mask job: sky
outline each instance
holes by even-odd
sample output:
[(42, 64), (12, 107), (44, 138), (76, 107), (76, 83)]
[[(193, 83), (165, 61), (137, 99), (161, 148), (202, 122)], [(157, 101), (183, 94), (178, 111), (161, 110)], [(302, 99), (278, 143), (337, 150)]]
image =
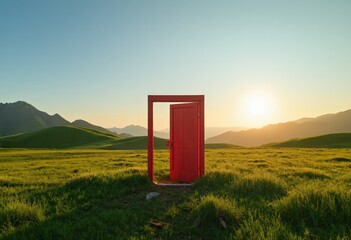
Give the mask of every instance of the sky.
[[(261, 127), (268, 124), (288, 121), (351, 109), (351, 0), (298, 0), (294, 1), (276, 0), (214, 1), (198, 0), (127, 0), (122, 1), (96, 0), (30, 0), (2, 0), (0, 4), (0, 102), (15, 102), (21, 99), (50, 114), (58, 113), (69, 121), (80, 119), (105, 127), (123, 127), (130, 124), (147, 125), (147, 95), (186, 94), (205, 94), (205, 125), (213, 127)], [(155, 130), (168, 128), (169, 104), (156, 104), (155, 109)]]

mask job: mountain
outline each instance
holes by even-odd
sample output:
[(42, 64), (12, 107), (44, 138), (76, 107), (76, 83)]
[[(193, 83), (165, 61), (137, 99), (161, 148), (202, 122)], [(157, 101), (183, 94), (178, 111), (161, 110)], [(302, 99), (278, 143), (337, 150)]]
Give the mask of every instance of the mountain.
[(333, 114), (328, 114), (313, 118), (305, 118), (294, 121), (283, 123), (269, 125), (259, 129), (251, 129), (237, 132), (229, 131), (220, 135), (207, 139), (206, 143), (226, 143), (243, 146), (257, 146), (274, 142), (280, 142), (295, 138), (303, 138), (333, 133), (344, 133), (351, 132), (351, 109), (346, 111)]
[(273, 147), (288, 147), (309, 148), (351, 148), (351, 133), (338, 133), (334, 134), (330, 134), (313, 137), (300, 139), (292, 139), (284, 142), (268, 144), (264, 146)]
[[(57, 127), (46, 128), (35, 132), (19, 134), (10, 136), (0, 137), (0, 148), (34, 148), (67, 149), (124, 149), (128, 150), (135, 149), (147, 149), (147, 137), (134, 137), (123, 139), (110, 134), (103, 133), (98, 131), (88, 129), (69, 126), (59, 126)], [(166, 140), (158, 138), (155, 138), (154, 142), (155, 144), (155, 149), (167, 149)]]
[(126, 133), (131, 135), (134, 136), (146, 136), (147, 134), (147, 129), (141, 126), (132, 124), (134, 125), (129, 125), (123, 128), (118, 128), (114, 127), (112, 128), (108, 128), (108, 130), (114, 132), (118, 134)]
[(31, 105), (23, 101), (19, 101), (14, 103), (6, 103), (4, 104), (0, 103), (0, 136), (16, 134), (19, 133), (30, 132), (50, 127), (64, 125), (69, 125), (70, 122), (61, 117), (59, 114), (52, 115), (52, 116), (44, 112), (40, 111)]
[(90, 129), (105, 133), (112, 134), (112, 132), (102, 127), (94, 125), (86, 121), (79, 119), (80, 120), (76, 120), (69, 125), (82, 128), (84, 128)]
[(37, 109), (33, 106), (23, 101), (19, 101), (14, 103), (0, 103), (0, 136), (12, 135), (14, 134), (31, 132), (47, 128), (58, 126), (72, 126), (90, 129), (95, 130), (101, 132), (112, 134), (113, 133), (106, 129), (89, 123), (83, 120), (77, 120), (71, 123), (62, 117), (58, 114), (50, 115)]
[[(137, 125), (129, 125), (123, 128), (118, 128), (114, 127), (112, 128), (108, 128), (109, 131), (114, 132), (118, 134), (129, 134), (133, 136), (146, 136), (148, 135), (147, 128)], [(169, 132), (166, 132), (154, 131), (154, 136), (157, 137), (167, 139), (169, 139)]]
[(205, 139), (211, 138), (220, 134), (230, 131), (238, 131), (247, 130), (247, 128), (239, 127), (206, 127), (205, 130)]
[[(116, 128), (116, 127), (107, 129), (110, 131), (119, 134), (126, 133), (131, 135), (134, 136), (147, 136), (147, 128), (137, 125), (130, 125), (123, 128)], [(244, 130), (247, 128), (237, 127), (207, 127), (205, 130), (205, 137), (206, 139), (220, 134), (229, 131), (235, 131)], [(158, 137), (166, 139), (169, 139), (169, 129), (167, 129), (163, 131), (155, 131), (154, 134), (157, 138)]]

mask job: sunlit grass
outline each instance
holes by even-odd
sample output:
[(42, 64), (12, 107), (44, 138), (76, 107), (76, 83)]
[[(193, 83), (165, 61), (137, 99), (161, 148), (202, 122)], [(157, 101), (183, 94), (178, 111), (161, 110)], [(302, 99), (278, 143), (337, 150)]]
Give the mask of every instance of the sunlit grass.
[[(206, 174), (191, 187), (185, 188), (160, 188), (152, 185), (147, 178), (147, 151), (61, 150), (22, 150), (0, 149), (0, 238), (13, 239), (200, 239), (351, 239), (351, 161), (351, 149), (280, 149), (258, 148), (238, 148), (236, 149), (216, 149), (206, 150)], [(155, 178), (166, 178), (169, 173), (169, 152), (159, 149), (155, 154)], [(149, 201), (145, 201), (146, 194), (152, 191), (160, 191), (161, 195)]]

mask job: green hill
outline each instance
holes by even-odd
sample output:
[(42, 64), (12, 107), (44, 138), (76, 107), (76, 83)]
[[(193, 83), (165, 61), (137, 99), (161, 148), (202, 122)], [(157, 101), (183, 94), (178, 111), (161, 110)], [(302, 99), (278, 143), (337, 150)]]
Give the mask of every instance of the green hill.
[[(99, 149), (114, 150), (132, 150), (143, 149), (147, 149), (147, 142), (148, 140), (146, 136), (142, 136), (140, 137), (133, 137), (117, 140), (119, 141), (114, 141), (113, 143), (109, 143), (105, 146), (99, 147)], [(166, 145), (166, 140), (161, 138), (156, 138), (155, 136), (154, 141), (154, 148), (157, 149), (169, 149)]]
[(205, 144), (205, 148), (208, 149), (225, 149), (240, 148), (240, 146), (230, 144), (222, 143), (211, 143), (209, 144)]
[(310, 148), (351, 148), (351, 133), (337, 133), (335, 134), (330, 134), (313, 137), (297, 139), (291, 139), (291, 140), (279, 143), (273, 143), (265, 145), (263, 146), (278, 147), (289, 147)]
[[(77, 149), (147, 149), (147, 137), (133, 137), (124, 139), (116, 137), (112, 134), (104, 133), (94, 130), (89, 129), (65, 126), (60, 126), (45, 129), (30, 133), (21, 134), (3, 137), (0, 137), (0, 148), (41, 148), (64, 149), (72, 148)], [(158, 138), (155, 138), (155, 149), (166, 149), (166, 140)]]
[(102, 141), (113, 140), (117, 139), (117, 138), (101, 133), (94, 131), (86, 129), (79, 128), (66, 126), (60, 126), (45, 129), (30, 133), (21, 134), (10, 136), (0, 138), (0, 147), (7, 148), (55, 148), (59, 149), (64, 148), (70, 148)]

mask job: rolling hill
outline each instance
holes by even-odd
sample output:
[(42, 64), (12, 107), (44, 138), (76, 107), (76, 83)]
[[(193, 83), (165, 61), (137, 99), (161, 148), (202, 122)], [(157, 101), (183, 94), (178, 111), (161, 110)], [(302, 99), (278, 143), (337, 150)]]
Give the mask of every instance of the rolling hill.
[[(128, 150), (147, 149), (147, 144), (148, 140), (146, 136), (140, 136), (136, 137), (132, 137), (118, 140), (108, 145), (99, 148), (101, 149), (110, 150)], [(155, 137), (154, 140), (154, 148), (157, 149), (168, 149), (165, 139)]]
[(243, 146), (258, 146), (274, 142), (280, 142), (295, 138), (303, 138), (334, 133), (344, 133), (351, 132), (351, 110), (346, 111), (333, 114), (329, 114), (314, 118), (306, 118), (289, 122), (269, 125), (259, 129), (252, 129), (236, 132), (230, 131), (212, 138), (207, 139), (206, 143), (226, 143)]
[[(94, 130), (84, 128), (80, 128), (68, 126), (60, 126), (58, 127), (52, 127), (29, 133), (19, 134), (10, 136), (0, 137), (0, 148), (39, 148), (62, 149), (72, 149), (70, 148), (79, 149), (146, 149), (147, 143), (147, 137), (134, 137), (123, 139), (108, 133), (104, 133)], [(166, 149), (166, 140), (158, 138), (155, 138), (155, 149)]]
[(219, 144), (215, 143), (214, 143), (212, 144), (205, 144), (205, 149), (230, 149), (241, 148), (241, 146), (231, 145), (233, 144), (218, 143)]
[(274, 147), (287, 147), (308, 148), (351, 148), (351, 133), (340, 133), (336, 134), (330, 134), (313, 137), (306, 138), (300, 139), (293, 139), (283, 142), (277, 143), (273, 143), (265, 145), (263, 146)]
[(104, 141), (111, 141), (117, 139), (114, 137), (86, 129), (79, 128), (75, 127), (64, 126), (60, 126), (56, 127), (47, 128), (37, 131), (30, 133), (20, 134), (11, 136), (1, 137), (0, 140), (0, 147), (7, 148), (55, 148), (59, 149), (64, 148), (70, 148), (94, 143)]
[[(94, 149), (117, 150), (147, 150), (147, 136), (143, 136), (124, 138), (120, 138), (110, 133), (105, 133), (90, 129), (67, 126), (59, 126), (57, 127), (46, 128), (35, 132), (0, 137), (0, 148), (32, 148), (55, 149)], [(229, 144), (206, 144), (205, 149), (226, 149), (237, 148), (239, 147)], [(154, 140), (154, 149), (169, 149), (166, 145), (166, 140), (161, 138), (155, 137)]]
[(33, 106), (23, 101), (19, 101), (14, 103), (0, 103), (0, 136), (5, 136), (22, 133), (27, 133), (32, 132), (43, 129), (58, 126), (73, 126), (77, 127), (90, 129), (105, 133), (113, 133), (106, 129), (89, 123), (83, 120), (77, 120), (71, 123), (62, 117), (58, 114), (50, 115), (37, 109)]

